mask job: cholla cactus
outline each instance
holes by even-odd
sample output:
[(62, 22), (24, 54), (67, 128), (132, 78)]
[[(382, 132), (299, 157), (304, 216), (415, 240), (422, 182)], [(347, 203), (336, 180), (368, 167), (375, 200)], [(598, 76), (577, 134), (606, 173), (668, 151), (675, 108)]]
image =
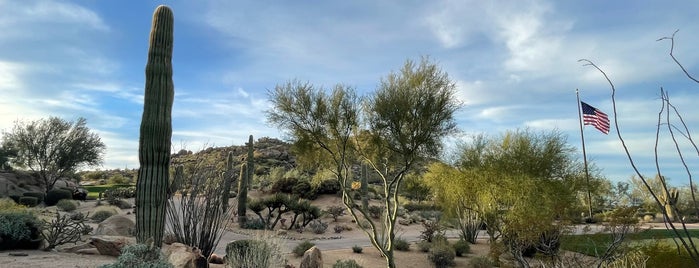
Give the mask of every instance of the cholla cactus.
[(169, 172), (172, 129), (171, 118), (171, 112), (174, 99), (174, 87), (172, 77), (173, 23), (174, 18), (172, 10), (168, 7), (162, 5), (157, 7), (153, 15), (152, 25), (146, 70), (146, 79), (144, 99), (144, 107), (140, 130), (139, 147), (139, 161), (140, 165), (136, 193), (136, 238), (139, 243), (145, 243), (149, 238), (153, 240), (156, 247), (161, 247), (165, 224), (166, 202), (169, 183)]

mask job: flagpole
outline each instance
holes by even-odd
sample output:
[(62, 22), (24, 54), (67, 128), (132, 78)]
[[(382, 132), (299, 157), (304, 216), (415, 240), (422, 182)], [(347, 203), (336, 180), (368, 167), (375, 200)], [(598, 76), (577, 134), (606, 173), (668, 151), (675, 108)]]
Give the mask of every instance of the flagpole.
[(576, 88), (576, 93), (577, 103), (579, 118), (579, 123), (581, 136), (584, 165), (585, 177), (586, 181), (588, 208), (588, 215), (591, 222), (592, 220), (592, 207), (591, 198), (590, 185), (588, 167), (586, 156), (585, 142), (584, 137), (583, 126), (581, 110), (581, 104), (579, 96), (579, 92)]

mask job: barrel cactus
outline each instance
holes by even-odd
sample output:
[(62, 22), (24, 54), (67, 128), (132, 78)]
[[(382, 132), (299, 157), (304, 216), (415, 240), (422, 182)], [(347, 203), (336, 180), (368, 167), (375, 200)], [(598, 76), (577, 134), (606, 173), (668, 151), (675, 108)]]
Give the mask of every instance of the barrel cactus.
[(174, 87), (172, 78), (173, 22), (174, 18), (172, 10), (168, 7), (162, 5), (157, 7), (153, 15), (148, 54), (148, 59), (145, 72), (146, 76), (144, 100), (144, 107), (140, 129), (139, 146), (139, 167), (136, 195), (136, 238), (139, 243), (145, 243), (149, 238), (153, 240), (155, 246), (161, 247), (165, 224), (166, 202), (169, 183), (169, 175), (171, 140), (172, 133), (171, 114), (174, 97)]

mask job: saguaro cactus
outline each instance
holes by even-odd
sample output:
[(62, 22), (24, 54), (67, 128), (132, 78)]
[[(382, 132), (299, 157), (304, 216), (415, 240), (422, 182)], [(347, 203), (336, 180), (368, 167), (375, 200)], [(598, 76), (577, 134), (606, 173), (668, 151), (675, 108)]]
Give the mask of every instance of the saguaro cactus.
[(254, 170), (254, 158), (253, 136), (249, 135), (249, 140), (247, 144), (248, 149), (246, 163), (242, 163), (241, 170), (238, 186), (238, 221), (240, 227), (244, 227), (247, 219), (246, 217), (247, 203), (247, 190), (253, 178)]
[(368, 167), (366, 164), (362, 164), (361, 177), (360, 176), (361, 184), (360, 189), (361, 195), (360, 193), (362, 204), (362, 208), (366, 211), (368, 211)]
[(172, 128), (171, 121), (171, 113), (174, 96), (174, 87), (172, 78), (173, 22), (174, 18), (172, 10), (168, 7), (162, 5), (157, 7), (153, 15), (152, 25), (146, 70), (144, 102), (144, 107), (140, 129), (139, 148), (139, 167), (135, 204), (136, 202), (136, 237), (138, 243), (145, 243), (149, 238), (153, 239), (154, 245), (160, 248), (165, 225), (166, 202), (169, 179), (169, 170)]
[(233, 162), (234, 155), (233, 157), (233, 152), (229, 152), (227, 158), (227, 168), (223, 175), (224, 185), (222, 200), (222, 205), (223, 211), (225, 214), (228, 210), (230, 192), (231, 186), (233, 179)]

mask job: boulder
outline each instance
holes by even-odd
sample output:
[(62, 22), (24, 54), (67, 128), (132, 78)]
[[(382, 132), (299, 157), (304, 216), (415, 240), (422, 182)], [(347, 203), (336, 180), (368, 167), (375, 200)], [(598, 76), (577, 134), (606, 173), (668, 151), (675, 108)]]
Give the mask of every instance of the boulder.
[(202, 255), (200, 250), (191, 247), (180, 243), (173, 243), (165, 250), (164, 255), (165, 259), (170, 263), (176, 268), (208, 268), (208, 262), (206, 258)]
[(115, 236), (92, 236), (89, 243), (95, 247), (101, 255), (114, 256), (118, 257), (121, 253), (122, 248), (128, 245), (137, 243), (135, 237)]
[(135, 222), (125, 216), (119, 215), (115, 215), (108, 218), (99, 224), (95, 231), (95, 235), (116, 236), (132, 236), (135, 228)]
[(302, 258), (299, 268), (322, 268), (323, 266), (323, 262), (321, 252), (316, 246), (313, 246), (305, 252)]

